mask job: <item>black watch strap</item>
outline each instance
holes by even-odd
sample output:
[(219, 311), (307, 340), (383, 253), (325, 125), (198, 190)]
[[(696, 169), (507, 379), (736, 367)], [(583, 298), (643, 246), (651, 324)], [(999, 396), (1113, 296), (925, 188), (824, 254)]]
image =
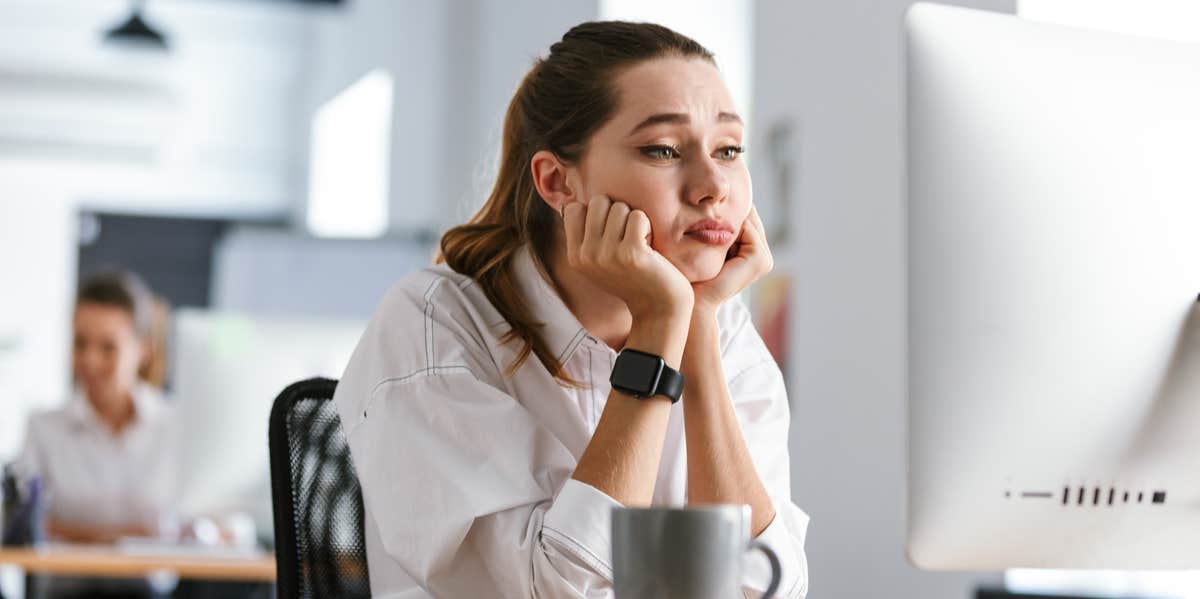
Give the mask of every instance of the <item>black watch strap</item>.
[(656, 393), (669, 397), (673, 403), (677, 402), (681, 397), (684, 384), (684, 377), (680, 372), (665, 365), (659, 380), (659, 384)]
[(667, 396), (673, 403), (679, 400), (683, 392), (684, 377), (680, 372), (666, 365), (665, 361), (659, 356), (625, 347), (617, 357), (610, 379), (613, 388), (634, 397), (643, 399), (659, 395)]

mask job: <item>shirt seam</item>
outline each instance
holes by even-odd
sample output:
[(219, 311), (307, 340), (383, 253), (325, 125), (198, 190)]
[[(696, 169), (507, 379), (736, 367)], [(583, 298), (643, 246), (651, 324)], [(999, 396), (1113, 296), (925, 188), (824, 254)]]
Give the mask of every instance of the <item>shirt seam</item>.
[(768, 358), (755, 362), (739, 371), (734, 375), (728, 378), (727, 386), (731, 387), (735, 382), (739, 378), (750, 371), (764, 365), (772, 364), (774, 361)]
[[(789, 588), (787, 595), (790, 597), (795, 597), (796, 593), (796, 588), (800, 581), (800, 577), (795, 577), (792, 584)], [(782, 575), (782, 564), (781, 566), (781, 577)]]
[(437, 287), (446, 279), (440, 276), (430, 283), (423, 296), (425, 303), (424, 316), (426, 349), (426, 367), (433, 367), (435, 362), (433, 320), (434, 303), (430, 300)]
[[(433, 366), (417, 370), (403, 376), (389, 377), (380, 380), (371, 388), (366, 404), (362, 407), (364, 416), (369, 411), (375, 400), (381, 387), (392, 384), (403, 384), (414, 378), (443, 374), (468, 374), (479, 381), (472, 370), (465, 365), (447, 365), (445, 366)], [(359, 427), (364, 420), (360, 420), (346, 431), (347, 436)]]
[(556, 540), (563, 544), (563, 548), (591, 565), (611, 580), (613, 575), (612, 567), (604, 562), (600, 557), (588, 548), (563, 532), (547, 524), (543, 523), (542, 529), (544, 535), (548, 532)]
[(558, 361), (561, 363), (570, 355), (571, 355), (578, 346), (581, 343), (586, 332), (586, 328), (581, 327), (572, 338), (558, 357)]
[(595, 384), (595, 375), (593, 363), (593, 352), (587, 352), (588, 358), (588, 365), (589, 387), (588, 393), (589, 403), (589, 412), (588, 416), (593, 434), (597, 425), (596, 412), (596, 405), (598, 400), (597, 396), (597, 392)]

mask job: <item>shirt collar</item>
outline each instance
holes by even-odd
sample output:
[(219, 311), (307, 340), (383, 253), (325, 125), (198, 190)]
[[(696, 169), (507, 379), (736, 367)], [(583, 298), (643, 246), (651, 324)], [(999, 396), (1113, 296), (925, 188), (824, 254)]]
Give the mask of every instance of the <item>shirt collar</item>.
[(540, 319), (542, 325), (541, 334), (543, 339), (555, 354), (560, 363), (565, 363), (584, 339), (590, 336), (561, 298), (551, 283), (548, 276), (535, 260), (531, 245), (526, 243), (518, 251), (514, 259), (513, 266), (514, 273), (531, 314)]
[[(140, 427), (153, 420), (160, 411), (161, 394), (153, 387), (139, 380), (132, 391), (134, 403), (134, 418), (124, 430), (128, 431)], [(102, 421), (92, 405), (87, 399), (82, 389), (76, 388), (69, 406), (68, 411), (77, 424), (94, 427), (109, 431), (108, 427)]]

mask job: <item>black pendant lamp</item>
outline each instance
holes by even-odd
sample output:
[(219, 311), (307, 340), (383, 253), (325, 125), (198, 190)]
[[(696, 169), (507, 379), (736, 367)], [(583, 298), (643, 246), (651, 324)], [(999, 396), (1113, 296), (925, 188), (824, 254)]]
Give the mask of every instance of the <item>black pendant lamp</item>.
[(142, 17), (142, 10), (145, 0), (132, 0), (130, 15), (124, 22), (108, 30), (104, 37), (106, 43), (143, 47), (164, 51), (168, 49), (167, 38), (148, 24)]

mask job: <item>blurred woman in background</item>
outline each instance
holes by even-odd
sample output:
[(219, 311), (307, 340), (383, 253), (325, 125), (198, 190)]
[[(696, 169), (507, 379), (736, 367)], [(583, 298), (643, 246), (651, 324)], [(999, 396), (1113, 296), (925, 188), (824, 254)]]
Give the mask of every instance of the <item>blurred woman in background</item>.
[(113, 273), (91, 277), (79, 287), (73, 321), (73, 364), (74, 396), (64, 407), (33, 415), (29, 423), (26, 442), (18, 463), (25, 476), (40, 475), (48, 494), (46, 533), (52, 539), (79, 542), (111, 542), (122, 536), (155, 536), (174, 531), (173, 513), (175, 480), (169, 441), (167, 407), (159, 390), (141, 379), (138, 372), (150, 364), (151, 333), (154, 326), (154, 300), (146, 286), (131, 273)]
[[(39, 477), (45, 490), (46, 536), (51, 540), (84, 543), (111, 543), (122, 537), (160, 537), (177, 535), (178, 527), (175, 513), (177, 481), (169, 411), (160, 390), (142, 379), (139, 373), (155, 374), (161, 384), (161, 362), (161, 336), (154, 342), (156, 323), (154, 299), (145, 284), (132, 273), (118, 272), (91, 277), (79, 286), (73, 317), (73, 397), (62, 407), (33, 415), (28, 424), (25, 443), (15, 468), (22, 478)], [(127, 597), (130, 584), (96, 586), (97, 582), (56, 579), (50, 584), (56, 597), (69, 590), (92, 597), (108, 589)], [(166, 320), (158, 318), (158, 331)]]

